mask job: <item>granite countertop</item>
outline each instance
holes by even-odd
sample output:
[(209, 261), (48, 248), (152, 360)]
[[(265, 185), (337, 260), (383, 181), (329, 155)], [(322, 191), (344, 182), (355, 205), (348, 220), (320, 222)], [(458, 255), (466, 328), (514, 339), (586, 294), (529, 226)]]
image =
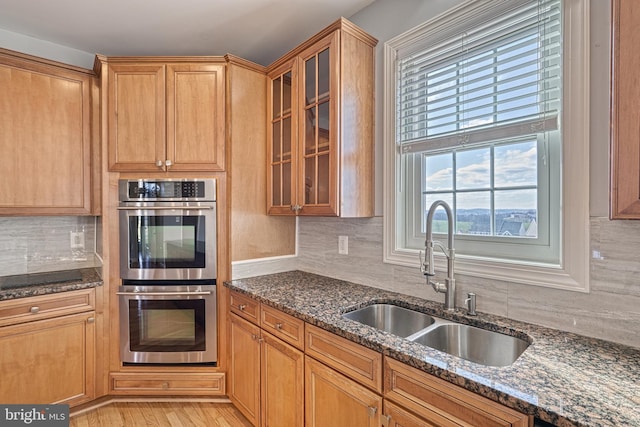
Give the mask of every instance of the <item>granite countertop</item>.
[[(293, 271), (225, 282), (225, 286), (296, 317), (377, 351), (507, 406), (559, 426), (640, 426), (640, 349), (481, 313), (476, 316), (467, 316), (465, 310), (459, 309), (453, 312), (444, 311), (441, 303), (299, 271)], [(388, 302), (448, 319), (525, 338), (532, 344), (512, 365), (505, 367), (488, 367), (464, 360), (359, 323), (342, 318), (341, 313), (378, 302)]]
[(70, 270), (9, 276), (0, 277), (0, 301), (35, 296), (43, 295), (102, 286), (103, 282), (98, 272), (95, 268), (86, 268), (84, 269)]

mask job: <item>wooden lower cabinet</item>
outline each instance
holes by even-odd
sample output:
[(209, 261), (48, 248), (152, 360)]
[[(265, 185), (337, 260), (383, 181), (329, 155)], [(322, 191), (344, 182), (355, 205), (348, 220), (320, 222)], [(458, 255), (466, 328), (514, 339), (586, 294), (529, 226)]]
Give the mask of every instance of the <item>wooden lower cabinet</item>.
[(230, 350), (231, 358), (229, 370), (229, 398), (254, 426), (271, 427), (301, 427), (304, 422), (304, 369), (304, 353), (272, 335), (262, 330), (256, 325), (234, 314), (230, 314)]
[(306, 427), (377, 427), (381, 425), (382, 397), (363, 386), (350, 379), (308, 356), (305, 356), (305, 405)]
[(380, 353), (315, 326), (244, 296), (231, 292), (230, 335), (230, 365), (228, 375), (228, 395), (237, 408), (257, 427), (457, 427), (532, 427), (533, 418), (396, 360), (384, 357)]
[(37, 404), (64, 403), (73, 406), (94, 399), (95, 329), (95, 311), (87, 312), (8, 326), (0, 328), (0, 401), (4, 404)]
[(234, 314), (230, 314), (230, 358), (228, 392), (229, 398), (248, 420), (255, 426), (259, 425), (260, 413), (260, 344), (257, 339), (260, 334), (260, 328)]
[(167, 393), (183, 395), (225, 395), (225, 373), (190, 373), (180, 372), (168, 373), (164, 372), (142, 373), (111, 373), (112, 389), (112, 393), (118, 395), (167, 395)]
[[(477, 427), (528, 427), (532, 425), (532, 418), (467, 390), (390, 358), (384, 358), (384, 397), (413, 412), (430, 424), (406, 424), (407, 426), (436, 425), (470, 426)], [(397, 425), (392, 423), (388, 425)]]
[(440, 417), (434, 414), (430, 420), (423, 419), (411, 413), (387, 400), (384, 401), (384, 410), (382, 418), (382, 427), (456, 427), (460, 425), (444, 417)]
[(261, 427), (298, 427), (304, 425), (304, 353), (263, 331), (261, 346)]

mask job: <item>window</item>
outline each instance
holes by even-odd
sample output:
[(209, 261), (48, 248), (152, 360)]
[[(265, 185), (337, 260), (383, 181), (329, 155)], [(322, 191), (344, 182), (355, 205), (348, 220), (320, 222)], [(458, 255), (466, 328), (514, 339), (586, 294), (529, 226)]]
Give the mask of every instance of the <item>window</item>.
[[(444, 200), (453, 208), (456, 239), (456, 271), (478, 276), (586, 291), (588, 287), (588, 109), (588, 40), (587, 36), (588, 6), (578, 0), (531, 0), (493, 1), (478, 0), (468, 2), (386, 43), (385, 48), (385, 162), (386, 166), (385, 207), (385, 262), (417, 266), (417, 252), (424, 248), (426, 213), (435, 200)], [(434, 233), (446, 231), (446, 218), (443, 210), (434, 216)], [(568, 154), (581, 152), (577, 158)]]

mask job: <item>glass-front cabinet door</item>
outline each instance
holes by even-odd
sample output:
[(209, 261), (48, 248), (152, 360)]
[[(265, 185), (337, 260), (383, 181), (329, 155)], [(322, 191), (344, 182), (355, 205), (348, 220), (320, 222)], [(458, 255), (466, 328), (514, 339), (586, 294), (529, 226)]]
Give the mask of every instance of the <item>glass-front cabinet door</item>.
[(294, 110), (296, 101), (295, 92), (296, 86), (294, 82), (298, 72), (294, 66), (295, 61), (291, 61), (270, 74), (269, 100), (270, 120), (269, 151), (268, 155), (270, 160), (268, 206), (268, 214), (295, 214), (295, 176), (297, 169), (296, 155), (295, 126), (296, 115)]
[(268, 68), (268, 110), (267, 114), (268, 136), (268, 213), (272, 215), (299, 215), (361, 217), (374, 216), (374, 74), (375, 58), (374, 51), (377, 41), (353, 24), (342, 18), (296, 48)]
[(336, 55), (339, 33), (335, 32), (301, 54), (300, 69), (302, 85), (300, 100), (299, 138), (302, 148), (298, 186), (302, 207), (299, 214), (337, 215), (336, 163), (337, 135), (336, 111), (338, 92), (337, 88), (338, 80), (337, 67), (338, 63)]

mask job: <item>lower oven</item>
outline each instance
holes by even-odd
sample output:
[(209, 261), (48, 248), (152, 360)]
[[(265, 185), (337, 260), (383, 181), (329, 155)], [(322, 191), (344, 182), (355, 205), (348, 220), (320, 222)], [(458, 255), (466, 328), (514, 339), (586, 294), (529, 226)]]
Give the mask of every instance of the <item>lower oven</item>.
[(217, 361), (217, 353), (216, 288), (215, 281), (202, 281), (202, 283), (187, 283), (157, 284), (149, 283), (120, 286), (117, 293), (119, 300), (121, 347), (121, 358), (124, 363), (173, 364), (198, 363), (213, 363)]

